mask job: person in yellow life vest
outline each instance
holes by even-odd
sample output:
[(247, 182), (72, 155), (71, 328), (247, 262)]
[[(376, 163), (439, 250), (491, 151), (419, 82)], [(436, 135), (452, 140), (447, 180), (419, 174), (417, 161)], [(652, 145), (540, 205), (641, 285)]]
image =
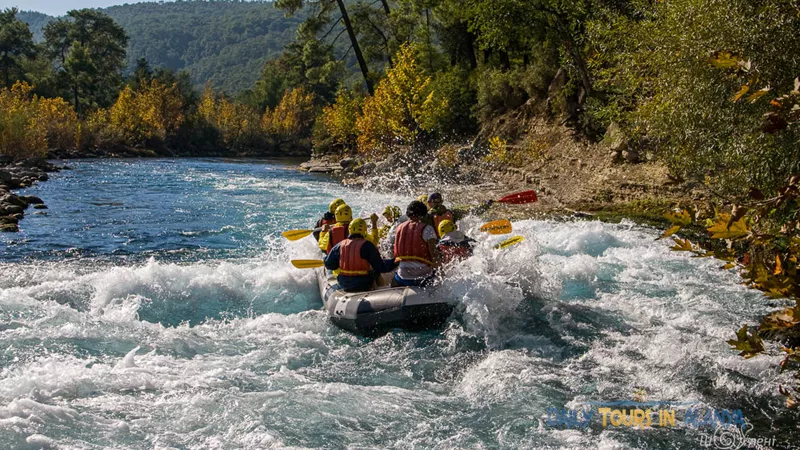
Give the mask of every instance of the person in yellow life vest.
[(397, 265), (392, 259), (382, 259), (375, 245), (365, 238), (367, 231), (367, 224), (363, 219), (357, 218), (350, 223), (350, 234), (348, 238), (334, 246), (324, 260), (325, 267), (329, 270), (339, 271), (337, 279), (340, 287), (347, 292), (362, 292), (372, 289), (381, 273), (388, 273), (393, 271)]
[(349, 234), (349, 225), (352, 220), (352, 209), (347, 205), (340, 205), (335, 212), (335, 218), (336, 222), (334, 226), (324, 225), (319, 242), (319, 247), (324, 253), (328, 254), (332, 248), (340, 242), (346, 239)]
[(470, 214), (479, 215), (486, 213), (493, 203), (492, 199), (475, 208), (469, 210), (457, 209), (451, 210), (445, 207), (443, 203), (443, 197), (441, 193), (436, 192), (426, 196), (428, 197), (427, 204), (429, 209), (428, 213), (439, 238), (443, 237), (439, 233), (439, 227), (442, 221), (449, 220), (455, 223)]
[(407, 220), (407, 217), (403, 216), (402, 215), (399, 207), (395, 206), (387, 206), (383, 211), (382, 215), (386, 221), (386, 224), (380, 228), (379, 233), (380, 238), (383, 239), (387, 237), (391, 229), (397, 225)]
[(314, 227), (315, 230), (312, 234), (318, 242), (320, 238), (321, 230), (326, 224), (331, 226), (335, 225), (336, 221), (335, 216), (335, 210), (340, 206), (345, 204), (344, 200), (337, 198), (330, 203), (329, 207), (329, 211), (324, 214), (322, 218), (318, 220)]
[(433, 281), (435, 268), (439, 266), (439, 253), (436, 247), (438, 240), (434, 228), (422, 220), (427, 214), (427, 209), (425, 204), (419, 201), (414, 201), (408, 207), (406, 211), (409, 220), (399, 225), (397, 229), (394, 247), (394, 254), (397, 262), (399, 262), (398, 270), (392, 282), (392, 286), (424, 286)]
[(439, 226), (439, 235), (442, 236), (437, 246), (442, 256), (442, 263), (443, 265), (469, 258), (473, 253), (472, 239), (468, 238), (464, 233), (458, 230), (456, 224), (449, 220), (443, 220)]

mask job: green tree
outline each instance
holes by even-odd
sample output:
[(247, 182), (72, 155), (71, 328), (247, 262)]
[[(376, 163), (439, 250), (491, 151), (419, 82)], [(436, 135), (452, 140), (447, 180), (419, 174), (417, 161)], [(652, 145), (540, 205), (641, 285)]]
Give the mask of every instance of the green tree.
[(84, 9), (68, 11), (66, 18), (57, 20), (46, 25), (44, 29), (45, 45), (50, 55), (54, 58), (62, 89), (69, 95), (77, 112), (83, 114), (82, 105), (90, 108), (107, 106), (114, 102), (122, 82), (121, 72), (125, 65), (126, 48), (128, 41), (125, 31), (108, 16), (96, 10)]
[(276, 0), (275, 5), (279, 8), (284, 9), (293, 14), (302, 8), (308, 3), (313, 4), (320, 9), (317, 14), (312, 16), (307, 22), (311, 24), (310, 28), (315, 31), (319, 30), (321, 24), (330, 22), (330, 15), (331, 11), (334, 7), (338, 7), (341, 18), (334, 23), (342, 22), (350, 39), (352, 49), (355, 54), (368, 91), (371, 96), (374, 92), (373, 85), (369, 72), (369, 69), (358, 41), (355, 29), (351, 21), (343, 0), (322, 0), (315, 2), (310, 2), (307, 0)]
[(18, 80), (24, 78), (23, 61), (27, 58), (33, 58), (35, 55), (35, 47), (33, 41), (33, 36), (27, 24), (19, 20), (16, 16), (18, 12), (17, 8), (11, 8), (0, 12), (0, 73), (2, 73), (3, 86), (10, 87), (13, 82)]

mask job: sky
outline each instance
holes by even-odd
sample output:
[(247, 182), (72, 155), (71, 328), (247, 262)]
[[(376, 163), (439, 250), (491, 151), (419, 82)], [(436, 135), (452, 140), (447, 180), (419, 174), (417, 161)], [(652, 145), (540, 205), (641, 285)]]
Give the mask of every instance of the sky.
[(38, 11), (49, 15), (58, 16), (64, 15), (68, 11), (73, 9), (90, 8), (97, 8), (128, 3), (138, 3), (144, 0), (0, 0), (0, 10), (16, 6), (21, 10)]

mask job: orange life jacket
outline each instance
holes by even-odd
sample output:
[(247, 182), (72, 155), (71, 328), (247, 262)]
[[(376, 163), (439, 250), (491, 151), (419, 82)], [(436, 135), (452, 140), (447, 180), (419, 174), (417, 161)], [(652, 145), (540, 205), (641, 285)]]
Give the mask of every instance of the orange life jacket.
[(370, 262), (361, 257), (361, 250), (366, 241), (364, 238), (358, 238), (356, 239), (345, 239), (340, 245), (340, 275), (351, 276), (359, 276), (368, 275), (371, 267)]
[(429, 251), (428, 244), (423, 239), (423, 233), (424, 229), (427, 225), (421, 222), (417, 222), (408, 220), (397, 227), (394, 251), (396, 261), (414, 261), (421, 262), (433, 267), (432, 256)]
[(457, 243), (450, 241), (443, 241), (438, 244), (438, 248), (442, 255), (443, 263), (449, 263), (453, 261), (466, 259), (472, 255), (472, 250), (470, 245), (465, 241), (461, 243)]
[(444, 214), (440, 215), (433, 215), (434, 228), (436, 231), (437, 237), (441, 238), (442, 237), (439, 233), (439, 226), (441, 222), (445, 220), (449, 220), (455, 223), (454, 217), (453, 213), (448, 209)]
[(330, 253), (331, 249), (336, 245), (341, 242), (345, 240), (349, 234), (349, 223), (344, 225), (338, 225), (330, 228), (329, 235), (328, 248), (326, 253)]

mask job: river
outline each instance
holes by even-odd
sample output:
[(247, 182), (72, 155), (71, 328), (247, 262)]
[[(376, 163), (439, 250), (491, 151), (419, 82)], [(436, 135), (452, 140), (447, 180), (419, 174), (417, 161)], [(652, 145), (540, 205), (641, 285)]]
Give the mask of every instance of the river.
[[(18, 234), (0, 234), (0, 443), (2, 448), (124, 449), (387, 448), (444, 449), (621, 448), (798, 448), (798, 413), (786, 410), (776, 388), (793, 380), (775, 369), (781, 354), (773, 344), (769, 355), (744, 360), (725, 343), (737, 329), (782, 304), (743, 287), (735, 272), (719, 270), (720, 262), (670, 251), (668, 242), (655, 240), (659, 231), (629, 223), (609, 224), (587, 221), (515, 221), (515, 232), (527, 240), (501, 252), (490, 247), (503, 237), (479, 236), (480, 219), (467, 218), (461, 226), (480, 241), (475, 256), (450, 273), (447, 281), (460, 306), (442, 329), (419, 332), (393, 331), (379, 338), (361, 338), (332, 326), (323, 313), (315, 276), (290, 266), (291, 258), (319, 258), (312, 238), (287, 243), (280, 231), (309, 227), (334, 197), (343, 197), (363, 218), (389, 204), (407, 205), (412, 193), (383, 194), (346, 189), (326, 177), (297, 172), (278, 161), (204, 159), (71, 161), (69, 169), (21, 193), (42, 197), (50, 208), (40, 215), (29, 210)], [(635, 402), (636, 408), (677, 413), (677, 423), (624, 426), (604, 423), (599, 408), (620, 409), (619, 402)], [(717, 420), (693, 423), (684, 416), (692, 411), (718, 412)], [(739, 412), (746, 423), (743, 432), (717, 426)]]

